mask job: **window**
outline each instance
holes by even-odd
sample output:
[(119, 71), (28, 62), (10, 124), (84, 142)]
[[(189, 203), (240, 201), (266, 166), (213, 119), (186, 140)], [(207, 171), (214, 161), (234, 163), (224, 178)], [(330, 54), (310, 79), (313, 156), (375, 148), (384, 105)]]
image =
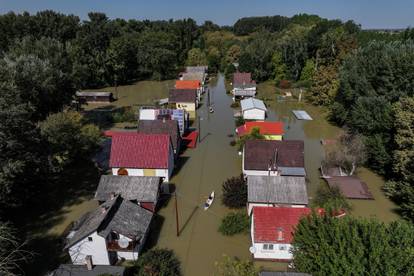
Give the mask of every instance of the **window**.
[(128, 175), (128, 171), (124, 168), (119, 168), (117, 174), (119, 175), (123, 175), (127, 176)]
[(91, 242), (93, 241), (93, 238), (92, 237), (88, 237), (88, 241)]
[(273, 250), (274, 248), (273, 244), (263, 244), (263, 250)]
[(283, 251), (287, 250), (287, 246), (285, 245), (279, 245), (279, 250)]

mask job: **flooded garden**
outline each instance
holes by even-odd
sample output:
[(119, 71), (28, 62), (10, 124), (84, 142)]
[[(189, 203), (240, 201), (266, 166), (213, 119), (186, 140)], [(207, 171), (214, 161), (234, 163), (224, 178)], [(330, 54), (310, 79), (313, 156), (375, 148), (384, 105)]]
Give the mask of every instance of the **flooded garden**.
[[(239, 175), (242, 171), (242, 161), (235, 147), (230, 145), (235, 131), (234, 109), (231, 108), (232, 98), (226, 91), (225, 79), (221, 74), (210, 80), (209, 86), (211, 102), (215, 112), (210, 114), (205, 101), (197, 111), (200, 118), (200, 142), (195, 149), (187, 149), (180, 157), (171, 182), (177, 196), (166, 199), (155, 220), (151, 235), (148, 240), (147, 247), (169, 248), (174, 250), (182, 263), (183, 275), (214, 275), (216, 262), (221, 260), (223, 255), (235, 256), (244, 259), (250, 259), (249, 247), (251, 242), (249, 234), (242, 234), (230, 237), (221, 235), (218, 230), (221, 219), (231, 211), (221, 203), (221, 185), (227, 178)], [(333, 139), (341, 133), (341, 129), (330, 124), (327, 120), (327, 111), (300, 101), (295, 98), (289, 100), (281, 99), (271, 81), (258, 85), (258, 97), (265, 99), (268, 109), (268, 120), (278, 120), (283, 122), (285, 126), (284, 140), (300, 139), (305, 141), (305, 161), (308, 193), (311, 201), (318, 187), (326, 184), (320, 177), (319, 168), (325, 154), (320, 139)], [(352, 208), (352, 215), (363, 217), (375, 217), (382, 221), (387, 222), (397, 219), (398, 215), (394, 212), (395, 206), (381, 191), (383, 179), (365, 168), (358, 170), (358, 176), (365, 181), (374, 197), (374, 200), (351, 200)], [(173, 81), (155, 82), (146, 81), (131, 85), (117, 88), (118, 100), (108, 105), (90, 105), (86, 107), (87, 112), (96, 109), (110, 109), (131, 106), (135, 109), (140, 105), (151, 105), (158, 99), (167, 97), (169, 88), (173, 86)], [(64, 207), (64, 216), (48, 232), (58, 236), (72, 221), (77, 219), (84, 213), (96, 207), (92, 193), (90, 197), (85, 197), (73, 204)], [(313, 119), (312, 121), (298, 121), (291, 112), (294, 108), (307, 111)], [(259, 266), (273, 270), (287, 270), (287, 265), (271, 262), (254, 262)], [(204, 212), (202, 206), (208, 196), (214, 190), (216, 194), (216, 199), (211, 208)], [(178, 212), (178, 237), (176, 219), (176, 204)], [(103, 89), (115, 93), (115, 87)], [(122, 125), (113, 125), (112, 127), (122, 127)], [(196, 122), (193, 127), (198, 127)]]

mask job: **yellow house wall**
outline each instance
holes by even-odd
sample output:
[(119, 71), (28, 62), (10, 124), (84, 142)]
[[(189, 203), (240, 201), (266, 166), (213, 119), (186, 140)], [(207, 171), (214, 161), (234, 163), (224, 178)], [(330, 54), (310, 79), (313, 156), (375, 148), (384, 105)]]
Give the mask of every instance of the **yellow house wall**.
[(196, 107), (195, 103), (176, 103), (176, 108), (178, 109), (182, 109), (188, 112), (189, 114), (190, 119), (195, 119), (196, 117)]
[(265, 139), (268, 140), (276, 140), (281, 141), (283, 137), (282, 135), (264, 135)]

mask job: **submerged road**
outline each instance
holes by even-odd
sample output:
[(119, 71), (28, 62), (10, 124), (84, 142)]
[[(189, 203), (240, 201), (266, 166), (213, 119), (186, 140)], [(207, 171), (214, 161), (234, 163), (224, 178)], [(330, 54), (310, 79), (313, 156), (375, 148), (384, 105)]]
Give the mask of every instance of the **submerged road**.
[[(211, 104), (214, 108), (215, 113), (208, 113), (207, 95), (204, 96), (202, 105), (198, 111), (198, 116), (201, 116), (201, 141), (195, 149), (188, 149), (180, 158), (180, 165), (171, 181), (177, 188), (180, 229), (180, 236), (176, 238), (176, 229), (174, 199), (171, 199), (167, 206), (158, 213), (165, 219), (162, 223), (158, 240), (156, 244), (158, 247), (173, 249), (181, 260), (183, 275), (213, 275), (216, 261), (220, 260), (224, 254), (245, 258), (249, 258), (249, 235), (242, 235), (231, 237), (225, 237), (217, 231), (221, 218), (230, 211), (221, 204), (221, 188), (223, 181), (230, 177), (239, 175), (241, 171), (241, 159), (238, 155), (236, 149), (229, 144), (233, 138), (227, 136), (234, 133), (235, 126), (233, 116), (233, 110), (229, 107), (232, 101), (230, 96), (226, 94), (223, 75), (219, 75), (209, 83)], [(214, 190), (217, 196), (210, 210), (204, 211), (202, 206), (208, 196)]]

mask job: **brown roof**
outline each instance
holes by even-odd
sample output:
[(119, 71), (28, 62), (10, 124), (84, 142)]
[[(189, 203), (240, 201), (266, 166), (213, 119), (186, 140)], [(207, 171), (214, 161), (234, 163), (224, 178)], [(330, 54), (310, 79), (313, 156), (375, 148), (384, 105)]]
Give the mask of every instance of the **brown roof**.
[(180, 138), (178, 126), (178, 122), (175, 120), (142, 120), (139, 122), (138, 129), (138, 133), (153, 134), (168, 134), (170, 135), (174, 150), (176, 150), (179, 143)]
[(253, 80), (252, 82), (251, 73), (243, 73), (237, 72), (233, 74), (233, 85), (242, 84), (246, 84), (255, 83)]
[(325, 178), (328, 183), (329, 187), (337, 187), (340, 189), (344, 196), (350, 199), (374, 199), (371, 193), (368, 188), (367, 184), (361, 181), (358, 177), (352, 176), (334, 176)]
[(197, 94), (197, 90), (195, 89), (171, 89), (169, 93), (169, 102), (172, 103), (182, 102), (185, 103), (194, 103), (196, 102)]
[[(304, 142), (299, 140), (286, 140), (282, 141), (264, 140), (249, 140), (245, 142), (244, 155), (244, 168), (248, 170), (268, 170), (270, 164), (276, 163), (277, 167), (287, 167), (304, 168)], [(273, 161), (276, 154), (276, 162)]]

